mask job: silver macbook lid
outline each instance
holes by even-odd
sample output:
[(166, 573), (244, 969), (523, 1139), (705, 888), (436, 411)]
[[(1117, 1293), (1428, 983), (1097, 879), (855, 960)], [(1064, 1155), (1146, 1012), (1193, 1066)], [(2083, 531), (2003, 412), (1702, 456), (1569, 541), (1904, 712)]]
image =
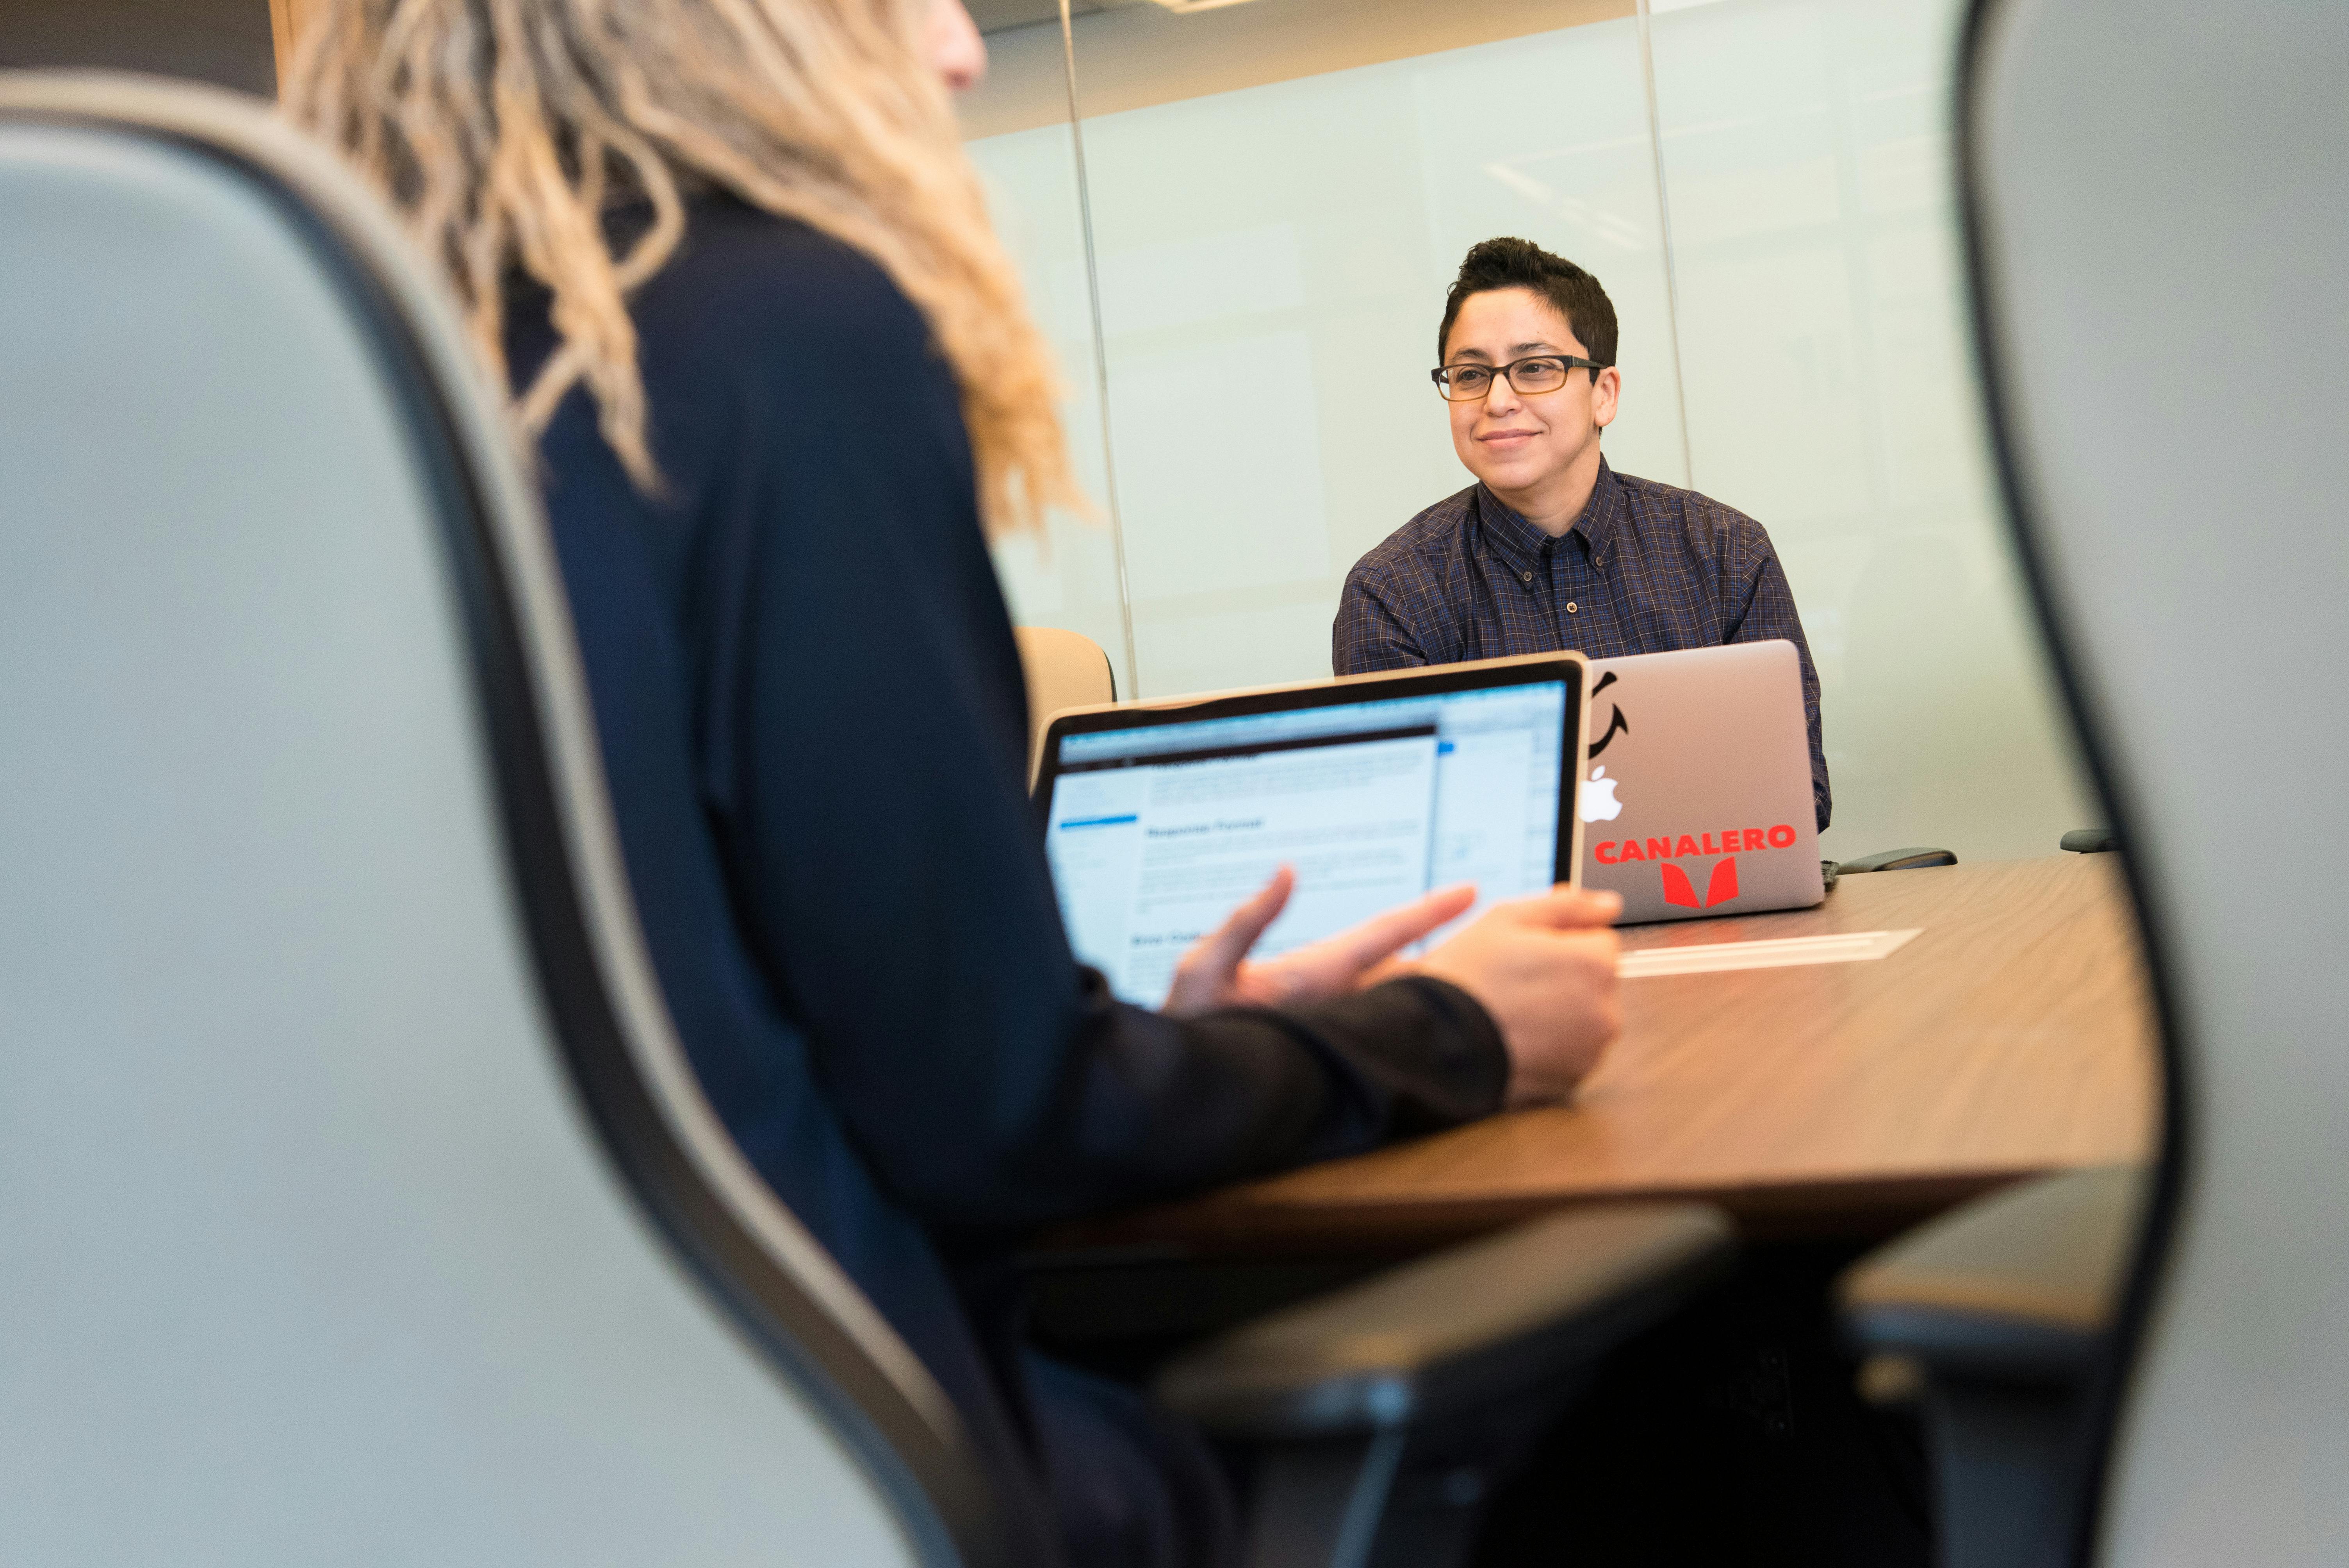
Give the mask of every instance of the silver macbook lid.
[(1582, 882), (1622, 894), (1627, 923), (1815, 905), (1824, 897), (1798, 657), (1792, 643), (1777, 640), (1592, 661), (1590, 667), (1589, 746), (1578, 805), (1584, 826)]

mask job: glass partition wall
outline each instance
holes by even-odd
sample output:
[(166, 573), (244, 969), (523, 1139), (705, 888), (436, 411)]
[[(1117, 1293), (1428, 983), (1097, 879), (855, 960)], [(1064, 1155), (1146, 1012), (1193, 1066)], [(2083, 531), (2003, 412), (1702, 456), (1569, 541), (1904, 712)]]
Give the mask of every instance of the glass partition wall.
[(1762, 521), (1780, 550), (1820, 669), (1836, 808), (1827, 854), (1935, 843), (1970, 859), (2047, 854), (2063, 830), (2094, 822), (1999, 521), (1968, 346), (1948, 123), (1961, 0), (1073, 0), (1065, 27), (1058, 0), (975, 0), (992, 67), (964, 109), (968, 145), (1063, 370), (1068, 426), (1096, 513), (997, 554), (1017, 619), (1081, 630), (1110, 650), (1123, 695), (1159, 696), (1328, 675), (1331, 615), (1348, 567), (1419, 510), (1471, 482), (1452, 452), (1442, 403), (1427, 380), (1444, 289), (1468, 245), (1498, 233), (1527, 238), (1597, 273), (1619, 309), (1624, 406), (1603, 444), (1618, 469), (1695, 488)]

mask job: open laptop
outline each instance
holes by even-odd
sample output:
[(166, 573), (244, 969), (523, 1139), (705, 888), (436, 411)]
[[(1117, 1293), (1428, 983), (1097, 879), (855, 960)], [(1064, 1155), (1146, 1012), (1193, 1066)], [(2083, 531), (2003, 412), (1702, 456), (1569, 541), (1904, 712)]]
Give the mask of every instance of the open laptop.
[(1591, 661), (1588, 740), (1578, 811), (1585, 824), (1581, 882), (1622, 894), (1625, 923), (1815, 905), (1824, 898), (1798, 655), (1791, 642), (1778, 640)]
[(1575, 800), (1584, 744), (1585, 660), (1568, 653), (1494, 660), (1197, 696), (1064, 710), (1050, 720), (1040, 751), (1034, 793), (1052, 874), (1073, 951), (1102, 971), (1119, 996), (1152, 1007), (1164, 1001), (1181, 955), (1288, 863), (1298, 879), (1289, 903), (1254, 950), (1264, 958), (1337, 933), (1433, 889), (1474, 881), (1481, 907), (1570, 881), (1580, 856)]

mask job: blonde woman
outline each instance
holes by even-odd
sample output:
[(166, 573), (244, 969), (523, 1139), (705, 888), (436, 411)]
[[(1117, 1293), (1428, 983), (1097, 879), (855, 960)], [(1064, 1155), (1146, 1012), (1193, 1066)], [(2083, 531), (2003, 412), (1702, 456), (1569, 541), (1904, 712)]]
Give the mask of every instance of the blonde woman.
[(668, 1001), (713, 1101), (758, 1168), (857, 1280), (953, 1396), (1037, 1562), (1212, 1564), (1234, 1549), (1226, 1483), (1196, 1437), (1126, 1389), (1053, 1366), (1019, 1345), (1007, 1241), (1030, 1226), (1342, 1153), (1567, 1090), (1615, 1028), (1609, 907), (1568, 892), (1495, 911), (1413, 965), (1376, 965), (1464, 906), (1444, 894), (1288, 961), (1249, 965), (1244, 954), (1286, 892), (1274, 886), (1194, 953), (1165, 1014), (1124, 1006), (1070, 955), (1025, 795), (1020, 667), (985, 541), (1072, 500), (1047, 363), (958, 143), (948, 91), (984, 67), (978, 38), (957, 0), (336, 0), (305, 44), (292, 104), (376, 181), (447, 273), (486, 355), (511, 377), (517, 425), (534, 439), (599, 721), (627, 865)]

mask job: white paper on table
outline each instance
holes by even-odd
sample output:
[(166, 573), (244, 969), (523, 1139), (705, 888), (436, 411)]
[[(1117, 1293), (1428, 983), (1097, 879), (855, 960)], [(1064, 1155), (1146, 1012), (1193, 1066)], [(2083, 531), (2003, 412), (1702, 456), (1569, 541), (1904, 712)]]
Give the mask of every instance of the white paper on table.
[(1623, 953), (1619, 959), (1619, 975), (1624, 979), (1882, 959), (1919, 935), (1921, 928), (1651, 948)]

